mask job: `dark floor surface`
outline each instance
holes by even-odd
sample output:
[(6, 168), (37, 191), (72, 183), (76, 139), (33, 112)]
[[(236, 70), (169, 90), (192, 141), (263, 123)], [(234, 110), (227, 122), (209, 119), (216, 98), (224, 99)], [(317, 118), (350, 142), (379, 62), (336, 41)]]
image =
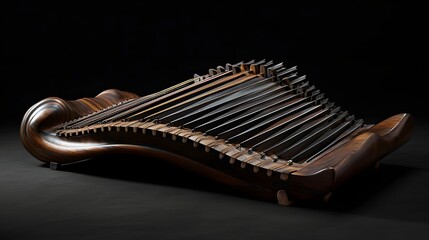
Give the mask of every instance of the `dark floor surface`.
[(329, 203), (296, 204), (288, 207), (248, 198), (225, 191), (223, 187), (201, 177), (155, 160), (120, 156), (107, 157), (69, 166), (59, 171), (52, 170), (28, 154), (20, 143), (17, 126), (3, 127), (0, 131), (0, 239), (144, 239), (381, 239), (422, 239), (429, 234), (429, 121), (417, 120), (412, 138), (408, 143), (383, 159), (378, 172), (367, 172), (334, 193)]

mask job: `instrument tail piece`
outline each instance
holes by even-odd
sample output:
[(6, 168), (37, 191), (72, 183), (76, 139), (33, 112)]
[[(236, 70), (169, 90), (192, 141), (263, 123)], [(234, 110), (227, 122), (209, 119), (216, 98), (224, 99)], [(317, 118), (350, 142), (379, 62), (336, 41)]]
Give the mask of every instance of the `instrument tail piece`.
[(146, 96), (139, 96), (133, 93), (112, 89), (106, 90), (94, 97), (69, 100), (53, 97), (43, 99), (27, 110), (21, 122), (20, 137), (25, 149), (37, 159), (50, 165), (51, 169), (60, 169), (61, 165), (73, 163), (109, 154), (140, 155), (144, 157), (153, 157), (190, 170), (234, 188), (253, 197), (276, 202), (281, 205), (290, 205), (297, 201), (316, 200), (327, 201), (333, 192), (366, 169), (378, 165), (381, 160), (407, 142), (412, 135), (413, 121), (410, 113), (399, 113), (376, 123), (367, 123), (348, 110), (342, 109), (304, 76), (298, 75), (296, 66), (287, 67), (280, 63), (263, 60), (257, 60), (210, 68), (207, 74), (196, 74), (193, 78)]

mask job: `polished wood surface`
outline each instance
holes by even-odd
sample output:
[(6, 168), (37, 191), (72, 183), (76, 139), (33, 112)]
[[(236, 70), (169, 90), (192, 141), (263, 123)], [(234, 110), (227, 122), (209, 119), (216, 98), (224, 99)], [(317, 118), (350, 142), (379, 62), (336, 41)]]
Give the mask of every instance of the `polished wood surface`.
[[(141, 155), (167, 161), (226, 184), (255, 197), (277, 202), (283, 205), (289, 205), (295, 201), (322, 199), (326, 200), (334, 190), (364, 170), (377, 164), (384, 157), (407, 142), (411, 136), (413, 127), (412, 115), (405, 113), (399, 113), (377, 123), (366, 124), (334, 106), (316, 88), (294, 73), (296, 68), (286, 68), (281, 64), (263, 61), (255, 61), (211, 69), (209, 75), (199, 76), (154, 94), (141, 97), (133, 93), (112, 89), (107, 90), (92, 98), (69, 100), (53, 97), (42, 100), (31, 107), (25, 114), (21, 124), (20, 135), (23, 146), (38, 160), (58, 166), (113, 153)], [(199, 127), (204, 126), (207, 132), (185, 127), (184, 124), (192, 124)], [(202, 121), (197, 123), (200, 115), (214, 121), (219, 118), (219, 122)], [(241, 125), (234, 122), (250, 115)], [(252, 110), (248, 115), (244, 108)], [(290, 90), (285, 91), (283, 86), (288, 86)], [(266, 110), (258, 107), (262, 105), (266, 106)], [(218, 134), (206, 134), (217, 131)]]

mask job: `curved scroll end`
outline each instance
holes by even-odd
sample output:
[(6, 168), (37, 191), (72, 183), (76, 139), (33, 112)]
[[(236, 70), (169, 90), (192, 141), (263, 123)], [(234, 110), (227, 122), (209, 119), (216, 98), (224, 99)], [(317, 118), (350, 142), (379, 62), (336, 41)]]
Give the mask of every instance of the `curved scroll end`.
[(30, 136), (27, 134), (37, 134), (54, 126), (60, 123), (79, 117), (78, 113), (69, 102), (60, 98), (55, 97), (52, 97), (41, 100), (29, 108), (26, 112), (21, 122), (20, 131), (21, 137), (25, 138)]
[(48, 162), (53, 159), (68, 151), (61, 146), (61, 141), (55, 141), (56, 135), (49, 130), (57, 125), (107, 107), (122, 101), (137, 97), (137, 95), (130, 93), (113, 89), (103, 91), (103, 92), (93, 98), (85, 98), (69, 101), (56, 97), (49, 97), (38, 102), (29, 108), (24, 115), (20, 127), (20, 139), (25, 148), (35, 157), (44, 162)]
[(294, 201), (289, 200), (289, 199), (285, 190), (280, 190), (278, 191), (277, 192), (277, 200), (279, 205), (288, 206), (294, 203), (292, 202)]
[(66, 100), (56, 97), (49, 97), (38, 102), (29, 108), (24, 115), (21, 124), (21, 132), (30, 128), (39, 132), (68, 121), (94, 112), (123, 101), (133, 99), (139, 97), (138, 95), (131, 93), (114, 89), (109, 89), (102, 92), (93, 98), (83, 98), (75, 100)]
[(60, 123), (68, 121), (70, 119), (77, 118), (79, 115), (71, 106), (68, 102), (62, 99), (54, 97), (50, 97), (40, 101), (28, 109), (22, 120), (20, 128), (20, 138), (21, 142), (28, 152), (41, 161), (48, 162), (48, 157), (51, 153), (46, 146), (47, 141), (44, 139), (52, 134), (45, 134), (49, 129)]

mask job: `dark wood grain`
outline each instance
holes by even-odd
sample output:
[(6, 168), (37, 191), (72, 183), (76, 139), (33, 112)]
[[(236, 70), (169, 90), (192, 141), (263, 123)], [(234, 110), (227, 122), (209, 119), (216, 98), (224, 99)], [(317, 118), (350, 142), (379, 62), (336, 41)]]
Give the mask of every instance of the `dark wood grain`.
[(85, 98), (69, 101), (56, 97), (52, 97), (44, 99), (33, 105), (25, 114), (21, 123), (20, 132), (20, 138), (23, 145), (32, 155), (41, 161), (46, 162), (54, 162), (63, 163), (81, 160), (87, 156), (82, 152), (93, 152), (94, 148), (85, 146), (85, 143), (82, 143), (81, 148), (77, 147), (68, 147), (68, 142), (56, 136), (51, 129), (58, 124), (87, 115), (122, 101), (129, 99), (137, 98), (139, 96), (132, 93), (121, 91), (114, 89), (110, 89), (102, 92), (93, 98)]
[[(376, 165), (384, 157), (408, 141), (411, 136), (413, 125), (411, 114), (404, 113), (395, 115), (386, 119), (364, 131), (317, 160), (305, 166), (298, 171), (292, 173), (290, 179), (296, 182), (295, 185), (300, 187), (291, 189), (288, 193), (299, 198), (306, 197), (303, 195), (314, 195), (324, 196), (345, 183), (351, 178), (372, 165)], [(320, 180), (320, 178), (329, 178), (329, 180)], [(309, 194), (305, 191), (311, 191), (311, 194)], [(304, 186), (309, 186), (306, 190)]]
[[(367, 168), (376, 165), (387, 155), (407, 142), (412, 135), (413, 125), (412, 115), (405, 113), (397, 114), (379, 122), (364, 125), (345, 137), (322, 149), (315, 158), (308, 161), (294, 161), (252, 150), (218, 137), (186, 128), (156, 121), (143, 121), (131, 118), (125, 113), (136, 114), (133, 109), (140, 108), (139, 114), (156, 107), (161, 113), (166, 102), (161, 97), (177, 95), (177, 108), (191, 104), (186, 101), (197, 101), (209, 95), (207, 91), (192, 90), (193, 99), (180, 102), (180, 96), (184, 90), (193, 87), (173, 89), (165, 95), (148, 100), (133, 93), (113, 89), (107, 90), (92, 98), (83, 98), (75, 100), (66, 100), (56, 97), (47, 98), (35, 104), (26, 112), (21, 123), (20, 138), (26, 150), (39, 160), (57, 166), (110, 154), (124, 154), (145, 156), (166, 161), (215, 180), (254, 197), (277, 202), (283, 205), (288, 205), (296, 201), (320, 199), (328, 199), (331, 193)], [(312, 96), (312, 103), (332, 114), (337, 114), (326, 101), (318, 100), (324, 97), (312, 88), (306, 88), (309, 84), (305, 83), (293, 91), (306, 96)], [(96, 117), (90, 121), (82, 121), (112, 109), (125, 118), (108, 121), (98, 121)], [(242, 73), (238, 73), (234, 76), (247, 75), (239, 79), (238, 84), (256, 76), (267, 77), (246, 71), (256, 68), (242, 65)], [(222, 84), (232, 77), (226, 76), (215, 81), (220, 86), (213, 93), (221, 91), (231, 86)], [(339, 119), (345, 124), (352, 124), (353, 118), (344, 112)], [(139, 104), (125, 108), (124, 102), (132, 103), (132, 100)], [(319, 131), (327, 131), (331, 130), (309, 124)], [(281, 117), (282, 121), (291, 117), (286, 112)], [(302, 122), (309, 118), (305, 116), (297, 120)], [(65, 124), (74, 121), (81, 124)], [(323, 132), (318, 135), (323, 139)], [(300, 146), (301, 151), (306, 146)]]

